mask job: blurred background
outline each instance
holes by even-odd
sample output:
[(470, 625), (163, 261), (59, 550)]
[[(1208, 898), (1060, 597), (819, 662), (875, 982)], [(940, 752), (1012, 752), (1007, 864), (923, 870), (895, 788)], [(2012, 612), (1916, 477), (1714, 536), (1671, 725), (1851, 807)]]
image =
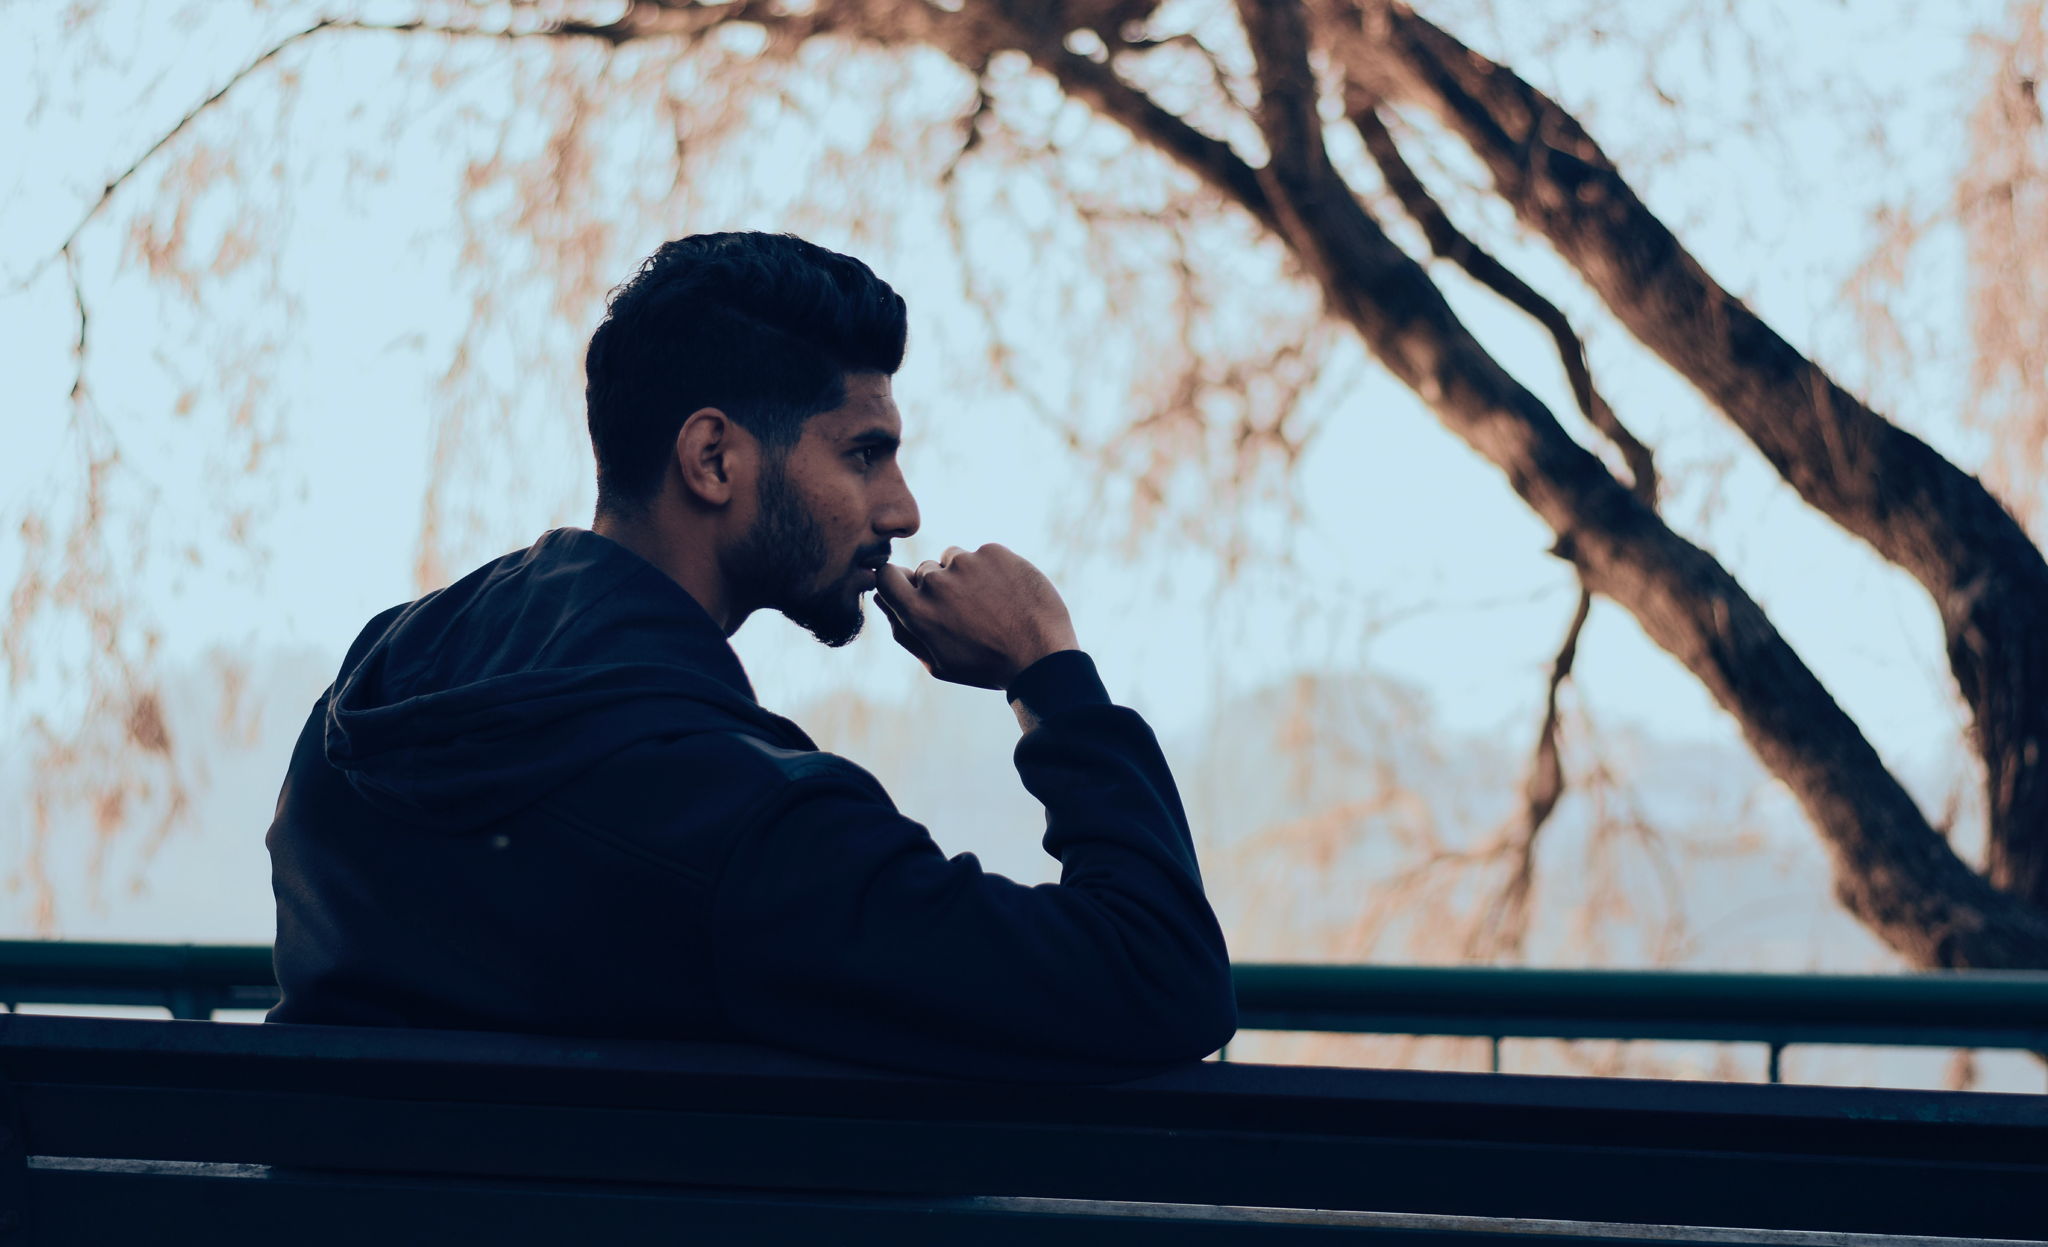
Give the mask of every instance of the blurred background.
[[(1127, 128), (1094, 73), (1262, 164), (1258, 73), (1226, 0), (1059, 7), (1058, 0), (820, 0), (694, 4), (19, 0), (0, 8), (1, 585), (7, 592), (0, 741), (0, 937), (267, 943), (273, 919), (263, 838), (295, 733), (364, 621), (562, 525), (588, 526), (595, 491), (581, 404), (581, 355), (612, 288), (664, 239), (712, 229), (788, 230), (865, 260), (909, 300), (912, 346), (896, 387), (923, 526), (898, 563), (998, 540), (1049, 571), (1112, 693), (1153, 723), (1177, 776), (1237, 960), (1879, 972), (1927, 966), (1835, 899), (1860, 864), (1828, 841), (1703, 684), (1606, 597), (1573, 629), (1581, 586), (1551, 527), (1336, 315), (1288, 240), (1175, 158), (1161, 128)], [(1432, 0), (1414, 12), (1540, 90), (1577, 120), (1707, 273), (1855, 396), (1986, 484), (2038, 541), (2048, 409), (2048, 143), (2036, 91), (2045, 56), (2042, 2)], [(1655, 457), (1663, 522), (1712, 554), (1755, 599), (1964, 864), (1985, 868), (1987, 782), (1929, 593), (1805, 502), (1725, 415), (1611, 311), (1587, 277), (1518, 215), (1470, 144), (1424, 103), (1394, 99), (1374, 114), (1467, 243), (1516, 273), (1573, 329), (1603, 401)], [(932, 681), (873, 613), (867, 632), (839, 651), (764, 613), (732, 639), (764, 703), (876, 774), (943, 847), (1028, 882), (1058, 877), (1009, 756), (1017, 728), (998, 696)], [(1492, 356), (1626, 482), (1629, 453), (1585, 418), (1553, 333), (1434, 245), (1321, 62), (1330, 160)], [(1800, 1048), (1785, 1057), (1796, 1081), (2039, 1089), (2040, 1065), (2018, 1055)], [(1729, 1045), (1528, 1041), (1505, 1047), (1507, 1069), (1754, 1079), (1763, 1054)], [(1485, 1068), (1484, 1040), (1246, 1034), (1233, 1058)], [(1315, 4), (1315, 21), (1358, 21), (1349, 5)]]

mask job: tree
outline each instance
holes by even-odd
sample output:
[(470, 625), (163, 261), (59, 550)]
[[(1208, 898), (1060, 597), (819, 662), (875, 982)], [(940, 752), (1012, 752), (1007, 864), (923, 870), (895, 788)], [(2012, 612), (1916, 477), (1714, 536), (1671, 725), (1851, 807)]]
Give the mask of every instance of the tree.
[[(1209, 467), (1238, 489), (1266, 462), (1290, 467), (1304, 447), (1289, 421), (1336, 334), (1350, 334), (1489, 462), (1549, 529), (1584, 590), (1555, 662), (1520, 821), (1505, 846), (1521, 863), (1502, 902), (1502, 948), (1513, 948), (1535, 840), (1562, 792), (1557, 701), (1593, 598), (1619, 604), (1733, 716), (1761, 763), (1795, 795), (1832, 855), (1838, 899), (1909, 962), (1930, 967), (2048, 967), (2048, 561), (2011, 511), (1980, 482), (1852, 394), (1721, 286), (1647, 207), (1583, 124), (1526, 80), (1396, 0), (1243, 0), (1170, 33), (1148, 4), (1047, 0), (863, 0), (424, 5), (401, 21), (325, 15), (286, 32), (114, 177), (48, 261), (65, 266), (78, 300), (78, 418), (91, 420), (85, 356), (91, 319), (78, 273), (80, 232), (123, 185), (219, 100), (295, 48), (363, 31), (432, 41), (444, 74), (461, 73), (450, 46), (525, 43), (580, 49), (547, 62), (552, 135), (537, 157), (499, 156), (471, 166), (470, 189), (513, 182), (511, 221), (565, 307), (592, 295), (606, 215), (577, 197), (590, 181), (589, 117), (623, 93), (671, 111), (678, 185), (695, 155), (740, 124), (746, 102), (855, 65), (856, 49), (877, 50), (910, 79), (943, 58), (972, 91), (942, 183), (967, 181), (974, 152), (1035, 159), (1004, 121), (1047, 92), (1123, 129), (1132, 143), (1180, 172), (1118, 196), (1097, 185), (1056, 182), (1088, 223), (1106, 287), (1169, 281), (1177, 313), (1141, 419), (1098, 450), (1133, 474), (1141, 503), (1201, 445), (1186, 436), (1220, 395), (1235, 451)], [(1950, 671), (1971, 715), (1970, 746), (1984, 766), (1989, 850), (1981, 873), (1956, 853), (1744, 587), (1661, 515), (1654, 458), (1601, 396), (1572, 325), (1556, 305), (1459, 231), (1414, 167), (1412, 138), (1425, 124), (1455, 139), (1520, 226), (1570, 266), (1632, 336), (1690, 382), (1809, 505), (1916, 579), (1939, 610)], [(1583, 422), (1605, 445), (1586, 445), (1459, 320), (1432, 270), (1390, 238), (1388, 211), (1405, 213), (1436, 253), (1535, 318), (1554, 338)], [(1265, 335), (1217, 349), (1217, 305), (1255, 295), (1223, 285), (1191, 259), (1189, 239), (1218, 230), (1279, 251), (1314, 300), (1293, 308), (1279, 295)], [(67, 591), (58, 569), (91, 563), (93, 503), (69, 543), (30, 533), (47, 557), (29, 564), (13, 596), (17, 623)], [(140, 749), (165, 749), (143, 699), (107, 686), (99, 707)], [(1987, 339), (1986, 384), (2037, 383), (2037, 356)], [(1375, 196), (1333, 153), (1338, 121), (1357, 136), (1389, 195)], [(1991, 102), (2033, 99), (2023, 62), (2038, 55), (2038, 35), (2007, 58)], [(670, 74), (682, 66), (734, 104), (709, 115), (687, 108)], [(981, 291), (998, 366), (1005, 365), (1001, 304), (1018, 293)], [(1978, 250), (2010, 261), (2026, 232), (1984, 228)], [(142, 251), (175, 271), (176, 239), (148, 233)], [(973, 229), (954, 198), (946, 221), (958, 248)], [(230, 270), (250, 248), (230, 232), (218, 251)], [(463, 340), (450, 375), (464, 376), (477, 341)], [(2016, 21), (2040, 23), (2039, 5), (2019, 5)]]

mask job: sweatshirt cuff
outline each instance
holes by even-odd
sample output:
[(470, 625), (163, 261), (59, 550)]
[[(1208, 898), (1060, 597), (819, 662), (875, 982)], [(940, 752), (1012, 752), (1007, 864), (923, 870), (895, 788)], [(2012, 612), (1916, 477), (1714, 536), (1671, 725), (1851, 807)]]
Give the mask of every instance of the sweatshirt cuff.
[(1071, 706), (1110, 703), (1110, 698), (1089, 655), (1081, 649), (1059, 651), (1042, 657), (1016, 676), (1006, 690), (1006, 695), (1022, 723), (1047, 717)]

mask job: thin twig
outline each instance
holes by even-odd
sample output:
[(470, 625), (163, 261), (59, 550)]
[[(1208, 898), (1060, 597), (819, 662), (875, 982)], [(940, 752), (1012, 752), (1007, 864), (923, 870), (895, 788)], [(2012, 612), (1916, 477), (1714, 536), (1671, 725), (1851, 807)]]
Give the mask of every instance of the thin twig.
[[(641, 33), (620, 34), (617, 23), (605, 27), (570, 23), (527, 30), (495, 29), (434, 24), (423, 20), (393, 24), (382, 24), (350, 19), (324, 18), (273, 43), (223, 82), (207, 97), (189, 110), (107, 183), (59, 245), (11, 287), (17, 293), (28, 288), (55, 262), (69, 254), (85, 227), (105, 208), (115, 194), (157, 154), (246, 79), (288, 49), (324, 31), (371, 31), (389, 33), (425, 33), (454, 37), (504, 39), (589, 37), (616, 44)], [(724, 20), (764, 21), (755, 11), (763, 7), (754, 0), (737, 0), (732, 4), (699, 10), (716, 16), (700, 21), (703, 29)], [(648, 33), (667, 34), (678, 32), (665, 26)]]
[(976, 149), (981, 141), (981, 121), (993, 111), (994, 101), (987, 88), (987, 68), (985, 64), (974, 71), (975, 99), (972, 109), (961, 119), (962, 137), (960, 145), (946, 163), (940, 173), (939, 180), (942, 186), (951, 186), (956, 176), (958, 168), (967, 155)]
[(74, 359), (74, 378), (67, 397), (75, 409), (83, 401), (86, 391), (86, 371), (89, 319), (76, 253), (68, 242), (59, 252), (64, 260), (76, 311), (78, 329), (73, 349)]
[(51, 264), (61, 257), (68, 257), (81, 232), (106, 205), (116, 191), (141, 169), (153, 156), (184, 131), (200, 116), (220, 101), (237, 85), (292, 45), (337, 24), (334, 19), (324, 19), (278, 41), (239, 70), (203, 101), (188, 111), (124, 169), (106, 183), (95, 200), (54, 251), (47, 256), (13, 287), (17, 293), (33, 284)]

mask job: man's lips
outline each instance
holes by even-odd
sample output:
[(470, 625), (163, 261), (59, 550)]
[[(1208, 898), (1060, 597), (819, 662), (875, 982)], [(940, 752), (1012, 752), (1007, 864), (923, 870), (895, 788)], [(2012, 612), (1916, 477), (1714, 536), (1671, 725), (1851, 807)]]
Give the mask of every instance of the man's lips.
[(872, 565), (864, 562), (856, 567), (852, 575), (858, 586), (864, 589), (874, 589), (878, 587), (879, 571), (879, 563)]

